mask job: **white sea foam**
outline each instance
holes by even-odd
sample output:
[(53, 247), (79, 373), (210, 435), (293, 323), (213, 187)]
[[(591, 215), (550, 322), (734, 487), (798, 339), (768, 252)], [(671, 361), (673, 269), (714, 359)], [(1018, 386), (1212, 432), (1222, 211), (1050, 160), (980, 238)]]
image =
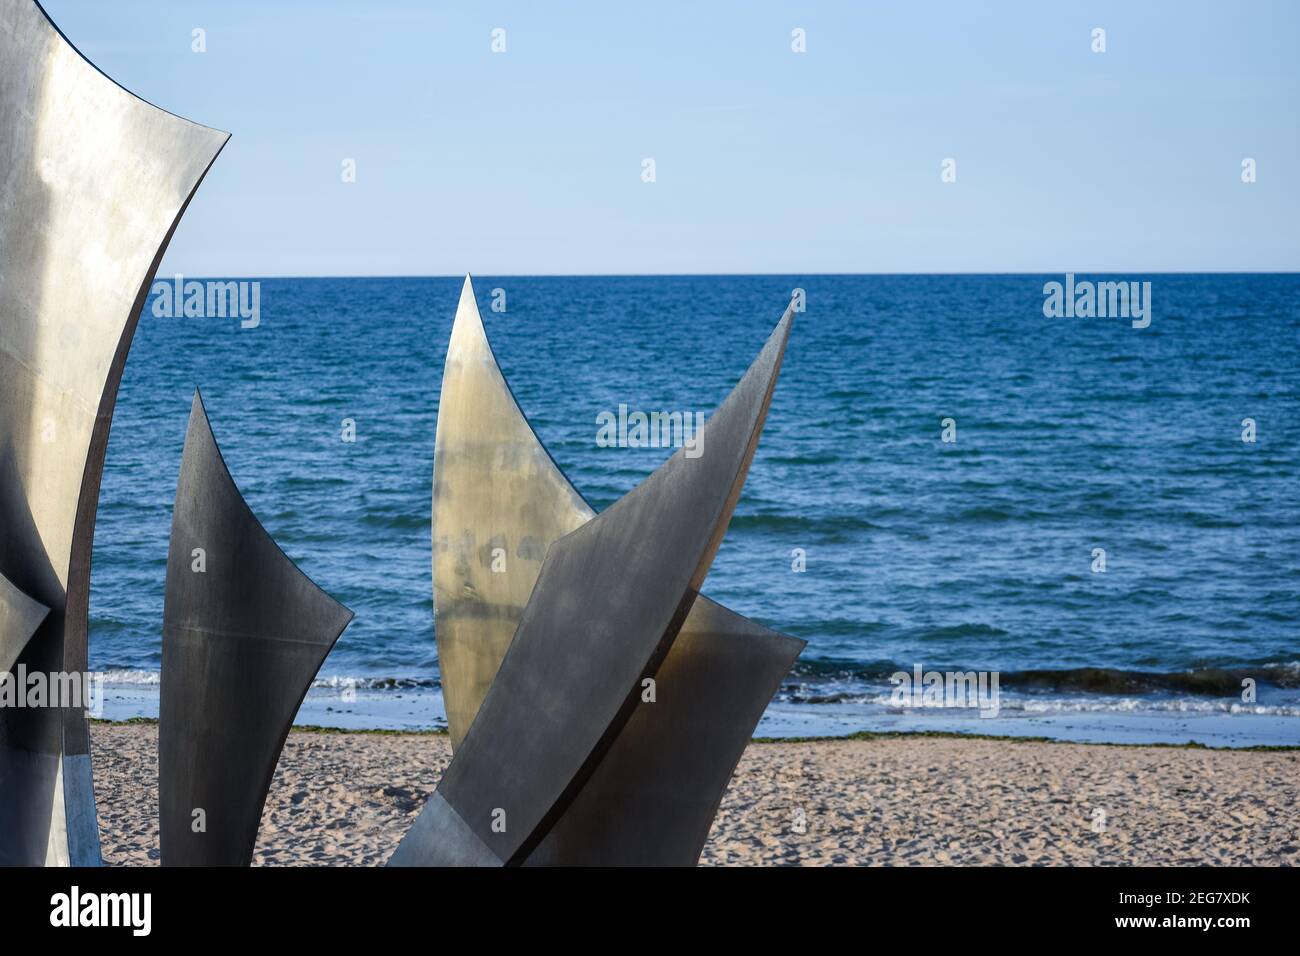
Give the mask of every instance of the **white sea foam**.
[[(1020, 712), (1024, 714), (1086, 713), (1149, 714), (1231, 714), (1282, 717), (1300, 717), (1300, 705), (1295, 703), (1265, 704), (1261, 703), (1245, 704), (1234, 698), (1194, 698), (1188, 697), (1166, 698), (1104, 695), (1051, 697), (1045, 696), (1021, 696), (1002, 691), (999, 703), (1001, 712)], [(883, 709), (893, 712), (909, 712), (921, 708), (900, 708), (891, 694), (876, 692), (851, 693), (847, 692), (819, 693), (815, 687), (801, 685), (792, 697), (788, 694), (782, 696), (795, 705), (815, 708), (830, 704), (852, 705)], [(975, 708), (940, 707), (926, 709), (934, 713), (947, 713), (957, 716), (979, 713)]]
[(135, 670), (127, 669), (111, 669), (101, 672), (105, 683), (111, 685), (160, 685), (160, 674), (156, 671)]
[(1284, 705), (1244, 704), (1236, 700), (1175, 698), (1155, 700), (1147, 698), (1120, 697), (1092, 698), (1073, 697), (1069, 698), (1030, 698), (1015, 700), (1003, 699), (1002, 710), (1021, 710), (1027, 713), (1055, 713), (1076, 712), (1091, 713), (1228, 714), (1300, 717), (1300, 706)]
[[(1300, 718), (1300, 704), (1293, 693), (1287, 694), (1287, 702), (1274, 704), (1258, 702), (1247, 704), (1236, 698), (1159, 697), (1097, 695), (1048, 696), (1025, 695), (1002, 691), (999, 705), (1003, 716), (1069, 714), (1184, 715), (1229, 715)], [(920, 708), (899, 708), (890, 692), (867, 691), (855, 692), (801, 683), (787, 688), (776, 697), (812, 714), (828, 706), (859, 707), (891, 713), (907, 713)], [(367, 692), (367, 697), (436, 690), (440, 685), (436, 679), (381, 677), (355, 677), (333, 675), (316, 678), (310, 687), (314, 691), (330, 695), (351, 690)], [(153, 688), (161, 684), (158, 671), (112, 669), (103, 672), (106, 686)], [(978, 709), (961, 707), (926, 708), (930, 716), (946, 714), (956, 717), (978, 715)], [(1273, 666), (1300, 669), (1300, 661)]]

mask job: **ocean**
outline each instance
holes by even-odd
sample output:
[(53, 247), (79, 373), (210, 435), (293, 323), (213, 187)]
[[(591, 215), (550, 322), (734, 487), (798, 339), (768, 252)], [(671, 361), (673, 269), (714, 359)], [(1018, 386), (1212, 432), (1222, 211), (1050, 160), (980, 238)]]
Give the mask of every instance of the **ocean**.
[[(603, 410), (711, 412), (745, 370), (797, 287), (805, 293), (761, 443), (704, 592), (740, 613), (809, 642), (757, 731), (768, 736), (842, 735), (860, 731), (950, 731), (1122, 742), (1192, 742), (1223, 746), (1300, 743), (1300, 275), (1078, 275), (1075, 280), (1149, 280), (1149, 326), (1122, 318), (1046, 316), (1044, 285), (1065, 275), (844, 276), (475, 277), (479, 307), (502, 369), (544, 444), (594, 508), (606, 508), (657, 467), (672, 449), (605, 447), (596, 440)], [(444, 727), (431, 599), (431, 473), (440, 377), (461, 278), (260, 279), (259, 324), (245, 329), (238, 318), (159, 318), (147, 302), (123, 378), (103, 480), (92, 575), (90, 665), (105, 674), (104, 716), (156, 716), (164, 578), (173, 498), (191, 395), (199, 386), (232, 475), (263, 524), (306, 573), (356, 613), (304, 705), (298, 722), (347, 727)], [(893, 674), (986, 672), (999, 688), (996, 708), (907, 698)]]

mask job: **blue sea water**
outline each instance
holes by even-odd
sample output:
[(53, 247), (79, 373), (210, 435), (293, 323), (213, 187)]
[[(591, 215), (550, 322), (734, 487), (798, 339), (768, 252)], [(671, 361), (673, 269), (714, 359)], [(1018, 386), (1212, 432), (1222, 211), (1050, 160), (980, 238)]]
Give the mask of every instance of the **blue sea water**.
[[(705, 592), (739, 612), (809, 642), (759, 729), (772, 734), (933, 729), (1056, 736), (1071, 739), (1300, 744), (1300, 275), (1150, 275), (1152, 324), (1139, 330), (1124, 318), (1045, 318), (1043, 284), (1064, 276), (945, 276), (478, 277), (474, 282), (488, 334), (515, 395), (555, 459), (595, 508), (608, 507), (666, 459), (669, 449), (599, 447), (597, 413), (619, 408), (710, 412), (745, 370), (796, 287), (806, 290), (760, 447)], [(261, 279), (260, 326), (248, 330), (229, 318), (157, 318), (147, 304), (126, 369), (107, 456), (94, 554), (91, 665), (110, 674), (110, 716), (155, 711), (163, 589), (171, 510), (191, 393), (200, 386), (222, 451), (248, 502), (290, 557), (357, 615), (328, 660), (299, 721), (354, 726), (439, 726), (442, 720), (430, 585), (432, 455), (442, 364), (461, 281), (455, 278)], [(983, 719), (969, 708), (899, 708), (888, 676), (915, 668), (999, 673), (1001, 714)], [(955, 421), (956, 442), (942, 441), (943, 420)], [(504, 290), (506, 311), (492, 311), (493, 289)], [(1255, 420), (1256, 442), (1241, 440), (1246, 418)], [(356, 442), (343, 441), (344, 419), (355, 422)], [(792, 571), (796, 548), (806, 554), (806, 571)], [(1255, 681), (1256, 698), (1243, 700), (1243, 681)]]

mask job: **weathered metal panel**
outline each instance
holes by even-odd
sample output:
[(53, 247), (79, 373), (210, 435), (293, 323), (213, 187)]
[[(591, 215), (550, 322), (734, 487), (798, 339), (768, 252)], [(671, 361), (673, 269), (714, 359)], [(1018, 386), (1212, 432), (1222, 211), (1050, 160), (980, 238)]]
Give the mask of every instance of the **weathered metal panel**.
[[(0, 574), (51, 611), (19, 659), (31, 672), (84, 674), (87, 669), (87, 619), (92, 542), (102, 469), (117, 390), (140, 310), (159, 262), (184, 209), (229, 135), (188, 122), (142, 101), (114, 83), (78, 53), (31, 0), (0, 0), (0, 529)], [(0, 865), (98, 864), (100, 854), (89, 768), (89, 736), (83, 708), (10, 709), (0, 713)]]
[(311, 581), (282, 551), (249, 509), (227, 469), (214, 438), (200, 396), (195, 393), (178, 482), (168, 561), (164, 613), (159, 736), (160, 849), (163, 865), (249, 865), (267, 792), (293, 719), (318, 670), (353, 615)]

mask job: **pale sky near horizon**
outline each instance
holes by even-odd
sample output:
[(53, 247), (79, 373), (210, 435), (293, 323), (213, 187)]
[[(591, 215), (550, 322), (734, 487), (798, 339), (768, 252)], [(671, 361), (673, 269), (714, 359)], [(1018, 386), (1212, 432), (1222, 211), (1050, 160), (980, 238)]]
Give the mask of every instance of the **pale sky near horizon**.
[[(530, 3), (301, 0), (44, 0), (46, 11), (86, 56), (128, 89), (170, 111), (234, 134), (181, 223), (159, 273), (199, 276), (692, 273), (1297, 271), (1300, 267), (1300, 55), (1300, 3), (961, 3), (766, 2)], [(1255, 159), (1257, 182), (1241, 182), (1245, 158)], [(806, 53), (792, 52), (794, 29), (806, 30)], [(194, 28), (205, 30), (206, 53), (192, 52)], [(956, 182), (942, 182), (942, 163), (956, 160)], [(495, 28), (505, 29), (505, 53), (491, 51)], [(342, 182), (345, 159), (356, 160), (356, 182)], [(1106, 52), (1092, 52), (1096, 27), (1105, 29)], [(655, 182), (643, 182), (644, 159), (655, 162)]]

